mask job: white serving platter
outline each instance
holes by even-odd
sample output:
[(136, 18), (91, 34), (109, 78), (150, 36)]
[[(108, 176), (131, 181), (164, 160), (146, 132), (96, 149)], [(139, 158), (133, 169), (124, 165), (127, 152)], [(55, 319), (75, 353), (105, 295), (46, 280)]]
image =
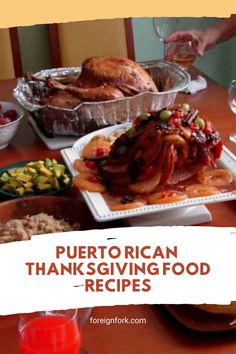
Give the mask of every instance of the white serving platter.
[(66, 148), (74, 146), (73, 145), (78, 139), (77, 137), (69, 136), (57, 136), (50, 138), (49, 138), (43, 134), (43, 133), (38, 126), (35, 120), (30, 116), (28, 116), (28, 120), (33, 129), (38, 136), (44, 143), (46, 145), (48, 149), (53, 150), (61, 149)]
[(97, 130), (82, 137), (75, 141), (72, 147), (81, 151), (86, 144), (94, 137), (98, 135), (102, 135), (109, 136), (113, 134), (115, 132), (121, 130), (123, 133), (128, 127), (132, 126), (132, 122), (111, 126), (101, 129)]
[[(91, 212), (96, 221), (100, 222), (145, 215), (182, 208), (211, 203), (221, 202), (233, 200), (236, 200), (236, 191), (217, 194), (205, 197), (191, 198), (179, 202), (164, 204), (160, 204), (146, 205), (135, 209), (116, 211), (111, 211), (107, 205), (101, 193), (93, 193), (85, 191), (80, 191)], [(130, 122), (125, 124), (117, 125), (98, 130), (87, 135), (79, 139), (74, 143), (73, 148), (65, 149), (60, 152), (68, 168), (73, 176), (76, 176), (78, 173), (73, 166), (74, 161), (79, 158), (82, 150), (87, 143), (96, 135), (102, 135), (109, 136), (117, 130), (124, 130), (130, 126)], [(232, 172), (234, 181), (236, 181), (236, 156), (224, 146), (221, 157), (218, 161), (218, 165), (231, 171)]]

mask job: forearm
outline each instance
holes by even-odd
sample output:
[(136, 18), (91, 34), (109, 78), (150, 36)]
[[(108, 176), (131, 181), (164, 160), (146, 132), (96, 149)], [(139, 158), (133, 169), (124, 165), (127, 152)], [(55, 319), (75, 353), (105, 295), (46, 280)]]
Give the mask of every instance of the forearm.
[(175, 32), (169, 36), (165, 39), (165, 43), (168, 43), (172, 41), (181, 40), (194, 40), (196, 44), (196, 51), (198, 55), (202, 56), (206, 50), (213, 49), (216, 45), (233, 37), (236, 36), (236, 14), (230, 16), (230, 18), (223, 19), (217, 23), (212, 27), (205, 30), (196, 30), (194, 29), (186, 31), (181, 31)]
[(227, 40), (231, 38), (236, 35), (236, 15), (231, 15), (231, 17), (229, 18), (224, 19), (218, 22), (218, 23), (211, 29), (215, 31), (216, 35), (216, 42), (219, 43)]

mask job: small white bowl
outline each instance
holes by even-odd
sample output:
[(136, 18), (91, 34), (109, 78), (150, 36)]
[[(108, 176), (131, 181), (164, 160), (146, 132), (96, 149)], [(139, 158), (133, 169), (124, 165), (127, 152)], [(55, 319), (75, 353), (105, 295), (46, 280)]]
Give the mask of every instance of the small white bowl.
[(0, 125), (0, 150), (1, 150), (7, 147), (11, 140), (14, 136), (17, 130), (21, 120), (22, 119), (24, 115), (24, 111), (23, 110), (19, 105), (8, 102), (0, 102), (1, 107), (2, 107), (1, 111), (5, 112), (8, 110), (14, 110), (18, 113), (18, 118), (12, 122), (4, 125)]

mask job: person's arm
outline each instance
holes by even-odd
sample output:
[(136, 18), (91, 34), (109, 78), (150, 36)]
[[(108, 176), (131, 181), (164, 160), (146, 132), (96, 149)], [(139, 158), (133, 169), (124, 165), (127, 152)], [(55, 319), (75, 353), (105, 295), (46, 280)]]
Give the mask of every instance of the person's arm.
[(218, 44), (231, 38), (236, 35), (236, 15), (231, 15), (231, 17), (220, 21), (214, 26), (208, 29), (204, 30), (197, 30), (181, 31), (175, 32), (166, 38), (165, 38), (164, 42), (167, 43), (177, 40), (189, 40), (193, 39), (195, 41), (196, 51), (198, 55), (202, 56), (206, 50), (213, 48)]
[(218, 32), (217, 43), (217, 44), (221, 42), (225, 41), (235, 36), (236, 34), (236, 15), (231, 15), (231, 17), (226, 19), (224, 19), (217, 23), (212, 29), (214, 29)]

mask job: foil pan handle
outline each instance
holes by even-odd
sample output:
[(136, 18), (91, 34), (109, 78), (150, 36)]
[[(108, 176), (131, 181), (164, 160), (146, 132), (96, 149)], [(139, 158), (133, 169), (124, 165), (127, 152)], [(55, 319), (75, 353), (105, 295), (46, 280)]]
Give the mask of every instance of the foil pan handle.
[(17, 85), (13, 91), (13, 95), (14, 97), (23, 108), (31, 112), (44, 108), (44, 106), (40, 105), (35, 102), (32, 102), (32, 88), (30, 84), (23, 78), (19, 78), (17, 81)]

